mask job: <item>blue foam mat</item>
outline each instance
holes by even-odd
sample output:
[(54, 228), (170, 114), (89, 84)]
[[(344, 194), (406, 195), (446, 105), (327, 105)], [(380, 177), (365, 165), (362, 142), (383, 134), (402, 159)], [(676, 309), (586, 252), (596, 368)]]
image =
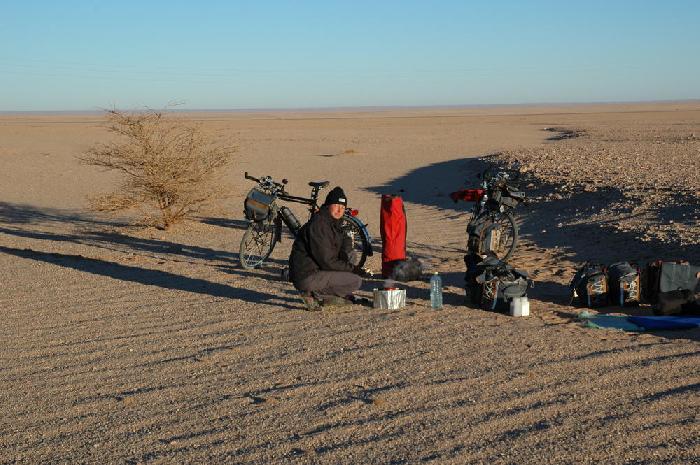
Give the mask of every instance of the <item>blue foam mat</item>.
[(627, 318), (634, 324), (644, 327), (647, 330), (685, 329), (691, 329), (700, 327), (700, 316), (631, 316)]
[(700, 316), (638, 316), (608, 315), (592, 314), (587, 311), (584, 311), (579, 314), (579, 319), (583, 321), (586, 326), (596, 328), (606, 328), (637, 332), (660, 330), (681, 330), (692, 329), (700, 327)]

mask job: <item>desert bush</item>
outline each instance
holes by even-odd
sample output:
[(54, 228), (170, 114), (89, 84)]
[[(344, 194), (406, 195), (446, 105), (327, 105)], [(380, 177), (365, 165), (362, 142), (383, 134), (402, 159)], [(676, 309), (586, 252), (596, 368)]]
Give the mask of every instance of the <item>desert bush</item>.
[(176, 222), (194, 213), (204, 204), (213, 198), (219, 190), (215, 181), (221, 168), (231, 162), (236, 147), (216, 145), (205, 137), (197, 126), (186, 120), (169, 117), (160, 112), (152, 111), (133, 113), (110, 110), (106, 112), (108, 130), (117, 136), (113, 142), (95, 145), (78, 157), (82, 163), (120, 172), (123, 178), (116, 191), (90, 198), (92, 207), (99, 211), (114, 212), (137, 208), (143, 212), (145, 221), (166, 229)]

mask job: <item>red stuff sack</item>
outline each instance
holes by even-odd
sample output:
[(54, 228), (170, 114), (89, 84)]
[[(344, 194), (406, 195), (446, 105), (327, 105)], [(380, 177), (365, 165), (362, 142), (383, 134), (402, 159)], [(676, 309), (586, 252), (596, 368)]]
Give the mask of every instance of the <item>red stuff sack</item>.
[(380, 214), (380, 227), (382, 242), (382, 274), (385, 278), (390, 276), (396, 264), (406, 259), (406, 240), (407, 226), (405, 210), (401, 196), (382, 195)]
[(455, 203), (461, 200), (468, 202), (476, 202), (480, 201), (483, 197), (485, 193), (485, 189), (462, 189), (457, 191), (450, 193), (450, 197)]

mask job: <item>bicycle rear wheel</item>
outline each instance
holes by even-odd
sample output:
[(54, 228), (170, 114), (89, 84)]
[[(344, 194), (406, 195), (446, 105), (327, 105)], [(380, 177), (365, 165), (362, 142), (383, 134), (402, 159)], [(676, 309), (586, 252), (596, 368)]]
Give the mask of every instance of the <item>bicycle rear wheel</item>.
[(277, 233), (278, 229), (274, 222), (264, 221), (251, 223), (245, 233), (240, 243), (239, 258), (242, 267), (246, 269), (252, 269), (260, 267), (271, 254), (277, 242)]
[(366, 251), (369, 246), (368, 242), (359, 225), (345, 217), (342, 218), (341, 228), (345, 235), (346, 242), (344, 242), (344, 248), (349, 262), (355, 266), (362, 267), (366, 261), (367, 255)]

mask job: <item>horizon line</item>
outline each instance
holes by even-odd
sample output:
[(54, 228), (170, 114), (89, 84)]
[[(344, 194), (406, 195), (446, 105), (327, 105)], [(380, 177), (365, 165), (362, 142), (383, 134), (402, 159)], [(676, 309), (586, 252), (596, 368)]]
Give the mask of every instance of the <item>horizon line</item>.
[[(211, 109), (201, 108), (186, 109), (170, 108), (157, 109), (146, 107), (136, 110), (123, 110), (127, 111), (144, 111), (153, 110), (161, 112), (226, 113), (296, 112), (330, 112), (353, 111), (371, 111), (410, 110), (488, 108), (499, 107), (528, 107), (545, 106), (549, 107), (564, 106), (603, 105), (638, 104), (645, 104), (700, 103), (700, 98), (689, 98), (687, 99), (633, 100), (579, 102), (581, 101), (563, 102), (499, 103), (475, 104), (445, 104), (423, 105), (375, 105), (353, 106), (319, 106), (297, 107), (262, 107), (240, 108), (215, 108)], [(110, 110), (108, 107), (90, 110), (0, 110), (0, 115), (45, 114), (100, 114)]]

